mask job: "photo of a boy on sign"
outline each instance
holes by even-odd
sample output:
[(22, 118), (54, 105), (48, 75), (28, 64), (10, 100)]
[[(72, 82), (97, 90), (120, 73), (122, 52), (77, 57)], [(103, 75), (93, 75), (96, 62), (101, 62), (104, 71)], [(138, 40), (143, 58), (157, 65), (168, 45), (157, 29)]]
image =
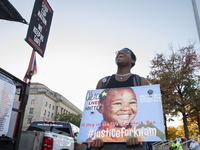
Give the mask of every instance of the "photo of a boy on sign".
[[(125, 141), (127, 137), (132, 135), (134, 128), (134, 127), (135, 126), (131, 125), (131, 122), (135, 117), (137, 113), (137, 101), (136, 96), (134, 92), (131, 88), (118, 88), (114, 89), (107, 89), (102, 92), (99, 96), (100, 102), (98, 111), (103, 115), (104, 122), (101, 124), (106, 126), (101, 126), (99, 127), (100, 131), (99, 131), (92, 137), (92, 141), (93, 140), (97, 138), (97, 134), (99, 134), (99, 136), (104, 142), (108, 142)], [(138, 138), (139, 141), (145, 141), (145, 138), (144, 138), (140, 136)], [(90, 140), (87, 141), (90, 142)]]
[[(130, 87), (126, 87), (124, 88), (118, 88), (108, 89), (89, 91), (86, 96), (86, 100), (85, 107), (82, 118), (78, 140), (78, 142), (90, 142), (96, 139), (101, 139), (105, 142), (122, 142), (126, 141), (130, 138), (133, 138), (137, 137), (138, 141), (153, 141), (164, 140), (164, 128), (162, 114), (158, 115), (157, 113), (156, 115), (161, 117), (161, 121), (158, 117), (156, 121), (150, 121), (145, 117), (149, 115), (145, 112), (145, 106), (141, 105), (149, 104), (152, 100), (151, 108), (153, 106), (156, 111), (156, 106), (159, 102), (159, 108), (161, 105), (161, 111), (162, 109), (160, 95), (153, 94), (153, 97), (150, 90), (143, 90), (146, 91), (147, 95), (142, 94), (138, 95), (139, 97), (139, 102), (136, 94), (139, 90), (135, 86), (134, 88)], [(140, 108), (144, 107), (143, 114), (141, 109), (139, 114), (138, 111), (139, 111), (138, 107), (138, 103), (140, 106)], [(146, 107), (147, 112), (149, 108)]]

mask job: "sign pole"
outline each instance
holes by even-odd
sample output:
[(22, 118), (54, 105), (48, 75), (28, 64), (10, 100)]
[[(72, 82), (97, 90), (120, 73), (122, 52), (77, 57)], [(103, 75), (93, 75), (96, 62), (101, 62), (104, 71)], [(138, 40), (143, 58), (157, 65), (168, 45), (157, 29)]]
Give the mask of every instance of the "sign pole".
[(28, 69), (24, 79), (24, 81), (26, 84), (29, 77), (29, 83), (33, 74), (33, 68), (35, 55), (35, 51), (33, 48), (30, 60)]
[(199, 38), (199, 42), (200, 40), (200, 22), (197, 8), (196, 1), (194, 0), (192, 0), (192, 4), (195, 18), (196, 25)]

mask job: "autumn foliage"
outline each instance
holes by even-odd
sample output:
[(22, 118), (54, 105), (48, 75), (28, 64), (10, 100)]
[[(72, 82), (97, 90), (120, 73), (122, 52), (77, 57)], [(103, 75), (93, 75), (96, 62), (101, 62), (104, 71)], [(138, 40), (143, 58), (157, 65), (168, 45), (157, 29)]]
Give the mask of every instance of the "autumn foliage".
[[(200, 57), (194, 48), (194, 44), (181, 48), (175, 52), (171, 46), (171, 55), (164, 55), (163, 53), (157, 54), (151, 62), (152, 66), (148, 78), (151, 84), (160, 84), (160, 86), (162, 97), (163, 109), (164, 115), (169, 114), (175, 117), (179, 113), (181, 113), (183, 117), (183, 121), (185, 136), (188, 140), (189, 137), (188, 132), (189, 134), (187, 122), (188, 117), (192, 110), (195, 99), (195, 94), (199, 89), (198, 85), (200, 77), (199, 78), (198, 71), (200, 68)], [(193, 111), (194, 113), (194, 108)]]
[[(179, 125), (178, 127), (173, 127), (171, 126), (167, 128), (168, 135), (168, 139), (175, 139), (177, 135), (178, 135), (183, 138), (185, 137), (184, 129), (183, 125)], [(199, 136), (198, 132), (198, 128), (197, 124), (193, 124), (192, 122), (188, 121), (189, 136), (189, 140), (193, 135), (195, 137)], [(200, 142), (200, 138), (197, 138), (197, 141)]]
[(58, 115), (60, 114), (56, 115), (55, 119), (58, 121), (69, 122), (79, 127), (80, 127), (80, 126), (82, 115), (78, 114), (68, 113), (64, 113), (60, 115)]

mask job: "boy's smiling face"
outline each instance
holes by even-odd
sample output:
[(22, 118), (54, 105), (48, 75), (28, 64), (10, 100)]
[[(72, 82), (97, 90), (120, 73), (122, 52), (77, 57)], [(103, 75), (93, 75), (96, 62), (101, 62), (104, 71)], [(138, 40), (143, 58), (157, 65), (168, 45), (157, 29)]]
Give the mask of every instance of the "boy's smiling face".
[(108, 122), (116, 122), (119, 124), (124, 124), (125, 127), (128, 123), (129, 123), (135, 118), (137, 111), (137, 101), (136, 96), (133, 90), (132, 89), (124, 88), (121, 88), (117, 89), (112, 89), (109, 91), (107, 96), (105, 100), (104, 99), (101, 105), (101, 110), (98, 111), (103, 114), (104, 120)]

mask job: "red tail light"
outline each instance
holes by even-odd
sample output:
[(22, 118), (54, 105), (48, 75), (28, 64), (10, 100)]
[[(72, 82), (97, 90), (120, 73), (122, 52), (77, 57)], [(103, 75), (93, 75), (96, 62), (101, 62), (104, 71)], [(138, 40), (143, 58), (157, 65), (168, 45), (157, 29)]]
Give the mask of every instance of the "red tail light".
[(42, 150), (52, 150), (53, 148), (53, 139), (52, 138), (44, 137), (43, 148)]
[(45, 121), (45, 123), (52, 123), (56, 124), (56, 121)]

